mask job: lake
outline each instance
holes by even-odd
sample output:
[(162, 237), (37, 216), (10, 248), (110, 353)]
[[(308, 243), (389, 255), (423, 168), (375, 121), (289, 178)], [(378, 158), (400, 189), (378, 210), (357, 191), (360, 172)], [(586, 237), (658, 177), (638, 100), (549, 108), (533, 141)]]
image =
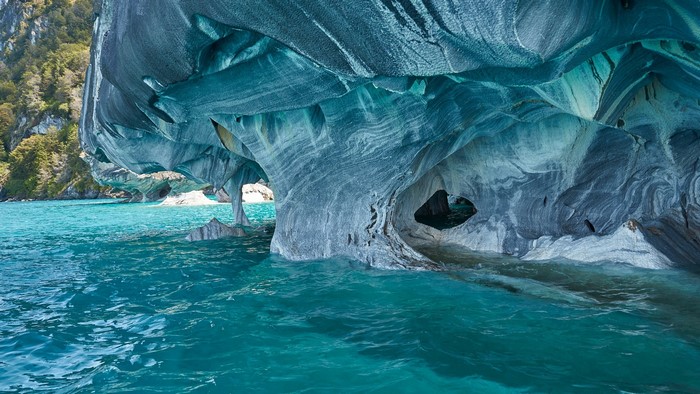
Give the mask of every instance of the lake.
[(434, 251), (436, 258), (451, 264), (445, 272), (383, 271), (344, 259), (292, 263), (268, 252), (274, 226), (274, 204), (245, 204), (254, 236), (191, 243), (184, 240), (186, 233), (216, 217), (225, 223), (233, 220), (229, 204), (193, 207), (160, 207), (155, 204), (122, 204), (109, 200), (0, 203), (0, 391), (91, 392), (379, 392), (465, 392), (488, 393), (533, 392), (700, 392), (700, 277), (681, 270), (650, 270), (615, 264), (580, 264), (566, 261), (524, 262), (507, 257), (451, 251)]

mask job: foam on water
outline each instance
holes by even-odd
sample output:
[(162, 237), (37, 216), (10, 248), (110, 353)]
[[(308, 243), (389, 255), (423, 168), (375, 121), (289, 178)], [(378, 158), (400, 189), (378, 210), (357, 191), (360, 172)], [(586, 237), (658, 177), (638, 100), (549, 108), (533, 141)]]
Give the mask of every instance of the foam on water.
[(342, 260), (290, 262), (268, 254), (274, 210), (271, 204), (250, 204), (244, 207), (258, 229), (258, 236), (191, 243), (183, 240), (188, 231), (215, 216), (225, 222), (232, 220), (229, 205), (149, 208), (153, 205), (74, 202), (0, 203), (0, 391), (89, 392), (93, 391), (214, 392), (370, 392), (671, 392), (698, 392), (700, 381), (700, 278), (680, 270), (647, 270), (625, 266), (576, 264), (562, 261), (524, 262), (498, 256), (464, 254), (457, 251), (433, 251), (433, 257), (448, 264), (448, 272), (375, 271), (355, 262)]

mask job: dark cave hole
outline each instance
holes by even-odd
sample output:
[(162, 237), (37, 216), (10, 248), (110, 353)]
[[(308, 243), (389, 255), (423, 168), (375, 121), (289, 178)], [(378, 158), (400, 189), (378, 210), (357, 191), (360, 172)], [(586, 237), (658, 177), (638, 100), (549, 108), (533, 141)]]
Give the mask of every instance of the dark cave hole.
[(587, 219), (583, 221), (586, 226), (590, 231), (595, 233), (596, 231), (594, 225)]
[(437, 190), (414, 214), (415, 220), (420, 223), (437, 229), (442, 230), (455, 227), (465, 222), (477, 212), (476, 208), (472, 202), (464, 197), (451, 195), (444, 190)]
[(171, 192), (172, 188), (170, 185), (167, 185), (160, 190), (159, 190), (158, 194), (158, 198), (164, 198)]

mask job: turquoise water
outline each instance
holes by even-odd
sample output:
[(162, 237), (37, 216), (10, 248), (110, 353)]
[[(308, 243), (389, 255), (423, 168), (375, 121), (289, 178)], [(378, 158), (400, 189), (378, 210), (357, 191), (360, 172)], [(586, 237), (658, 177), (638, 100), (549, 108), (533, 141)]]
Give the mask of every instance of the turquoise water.
[(180, 207), (71, 201), (0, 204), (0, 391), (89, 392), (385, 392), (591, 392), (700, 392), (700, 278), (681, 270), (652, 271), (612, 265), (579, 265), (565, 262), (527, 263), (505, 258), (433, 251), (442, 260), (459, 263), (446, 272), (378, 271), (348, 260), (289, 262), (267, 253), (275, 209), (267, 203), (244, 207), (259, 228), (257, 237), (190, 243), (183, 240), (188, 231), (214, 217), (231, 221), (230, 206)]

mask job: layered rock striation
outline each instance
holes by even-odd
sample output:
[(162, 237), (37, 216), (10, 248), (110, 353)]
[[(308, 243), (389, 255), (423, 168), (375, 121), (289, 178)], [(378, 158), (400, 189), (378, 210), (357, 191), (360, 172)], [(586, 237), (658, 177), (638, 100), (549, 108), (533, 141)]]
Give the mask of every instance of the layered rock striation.
[[(458, 245), (476, 250), (505, 253), (529, 259), (562, 257), (586, 261), (613, 260), (654, 268), (675, 265), (694, 266), (700, 253), (700, 125), (700, 8), (696, 1), (468, 1), (370, 0), (333, 3), (312, 0), (249, 2), (235, 0), (124, 2), (104, 0), (96, 22), (91, 64), (87, 77), (81, 133), (83, 148), (97, 158), (140, 173), (169, 170), (229, 191), (238, 224), (247, 222), (241, 207), (241, 185), (263, 179), (273, 185), (278, 220), (271, 250), (293, 260), (345, 255), (384, 267), (433, 267), (433, 263), (417, 251), (423, 246)], [(440, 230), (416, 222), (414, 214), (438, 190), (470, 200), (478, 212), (458, 227)]]
[(131, 196), (128, 202), (146, 202), (162, 200), (168, 196), (204, 189), (207, 185), (187, 178), (180, 173), (169, 171), (162, 171), (146, 174), (137, 174), (131, 171), (108, 162), (101, 161), (90, 155), (84, 155), (83, 159), (88, 163), (92, 177), (101, 185), (128, 192)]

